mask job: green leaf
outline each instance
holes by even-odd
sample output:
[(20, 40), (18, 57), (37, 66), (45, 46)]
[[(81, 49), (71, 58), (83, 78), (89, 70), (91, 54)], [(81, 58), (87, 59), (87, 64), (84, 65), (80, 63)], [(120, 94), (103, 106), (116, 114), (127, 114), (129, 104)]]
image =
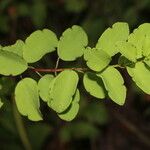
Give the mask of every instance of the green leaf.
[(63, 120), (68, 121), (72, 121), (76, 116), (79, 110), (79, 106), (80, 94), (78, 88), (75, 94), (71, 104), (68, 109), (64, 112), (57, 115)]
[(6, 51), (0, 50), (0, 74), (5, 75), (11, 75), (15, 76), (20, 74), (24, 72), (28, 67), (28, 66), (25, 60), (23, 59), (19, 56), (13, 53)]
[(28, 116), (29, 119), (33, 121), (37, 121), (42, 120), (42, 116), (39, 108), (40, 106), (39, 96), (38, 91), (38, 86), (36, 81), (30, 78), (25, 78), (21, 80), (17, 85), (15, 89), (15, 98), (17, 107), (20, 113), (25, 116)]
[(150, 35), (150, 29), (149, 31), (150, 27), (150, 23), (145, 23), (141, 25), (138, 27), (138, 28), (133, 31), (134, 32), (130, 34), (128, 38), (128, 41), (134, 45), (136, 47), (137, 51), (137, 59), (142, 58), (142, 51), (145, 39), (145, 36)]
[(50, 100), (48, 101), (48, 105), (54, 110), (58, 113), (62, 113), (64, 111), (68, 108), (72, 101), (72, 98), (75, 93), (77, 86), (79, 78), (78, 75), (75, 71), (70, 70), (66, 70), (62, 72), (55, 78), (55, 79), (53, 83), (51, 85), (53, 86), (50, 89)]
[(145, 36), (144, 44), (143, 45), (143, 49), (142, 47), (143, 51), (143, 55), (147, 57), (150, 55), (150, 34), (149, 36)]
[(56, 36), (51, 30), (45, 29), (43, 30), (38, 30), (34, 32), (26, 39), (25, 44), (23, 47), (23, 56), (25, 60), (29, 63), (33, 63), (39, 60), (46, 54), (54, 51), (56, 46), (57, 46), (58, 41)]
[(77, 59), (77, 58), (82, 56), (84, 52), (85, 48), (86, 47), (88, 43), (88, 39), (86, 34), (85, 31), (79, 26), (75, 25), (72, 28), (68, 28), (68, 29), (64, 31), (61, 37), (59, 42), (58, 43), (58, 54), (61, 59), (65, 61), (73, 61)]
[(150, 83), (149, 85), (150, 81), (150, 71), (145, 65), (143, 62), (137, 62), (134, 68), (127, 67), (127, 70), (129, 74), (132, 78), (133, 80), (139, 88), (143, 90), (145, 93), (150, 94)]
[(120, 53), (129, 60), (133, 62), (136, 62), (136, 58), (137, 50), (135, 46), (128, 42), (118, 42), (117, 45), (117, 47)]
[(100, 71), (106, 67), (110, 63), (111, 59), (111, 57), (106, 53), (102, 50), (99, 50), (95, 48), (92, 49), (88, 47), (84, 52), (84, 59), (88, 62), (86, 63), (89, 68), (95, 71)]
[(44, 75), (39, 81), (38, 84), (39, 94), (43, 101), (48, 102), (49, 98), (49, 93), (51, 81), (54, 79), (54, 76), (49, 74)]
[(103, 83), (101, 79), (102, 78), (97, 77), (96, 74), (89, 72), (88, 72), (84, 74), (83, 83), (85, 88), (88, 93), (89, 91), (89, 94), (97, 98), (103, 99), (104, 97), (105, 99), (105, 92)]
[(109, 97), (116, 103), (120, 105), (123, 105), (125, 103), (126, 95), (126, 87), (124, 85), (124, 81), (121, 75), (118, 70), (111, 66), (110, 66), (101, 73), (96, 75), (100, 77), (101, 77), (104, 83), (105, 87), (108, 92)]
[(129, 33), (129, 28), (127, 23), (119, 22), (117, 23), (116, 23), (111, 27), (113, 28), (109, 28), (106, 30), (104, 32), (99, 39), (97, 44), (96, 47), (97, 49), (101, 49), (107, 53), (108, 55), (112, 56), (116, 54), (117, 52), (118, 54), (118, 49), (116, 47), (116, 43), (119, 41), (126, 41), (128, 37)]
[(2, 48), (2, 50), (11, 52), (16, 54), (22, 57), (23, 57), (23, 50), (24, 42), (21, 40), (17, 40), (16, 43), (10, 46), (6, 46)]

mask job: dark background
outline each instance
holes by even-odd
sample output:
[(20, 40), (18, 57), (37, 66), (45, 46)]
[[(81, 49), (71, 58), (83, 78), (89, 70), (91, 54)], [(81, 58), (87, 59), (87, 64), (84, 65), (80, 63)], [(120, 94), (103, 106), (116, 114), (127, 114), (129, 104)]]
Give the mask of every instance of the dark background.
[[(125, 83), (128, 89), (125, 105), (121, 107), (114, 103), (109, 99), (100, 100), (93, 97), (86, 93), (82, 83), (82, 77), (79, 85), (81, 93), (80, 110), (76, 118), (71, 122), (65, 122), (60, 120), (55, 113), (51, 110), (41, 101), (41, 108), (44, 115), (44, 121), (40, 122), (31, 122), (26, 117), (22, 117), (24, 125), (28, 138), (33, 150), (43, 149), (44, 150), (146, 150), (150, 149), (150, 97), (137, 88), (125, 71), (120, 70), (125, 80)], [(75, 24), (82, 26), (87, 33), (89, 38), (89, 45), (94, 46), (102, 33), (108, 27), (114, 23), (120, 21), (128, 22), (131, 31), (143, 23), (150, 21), (150, 0), (0, 0), (0, 45), (9, 45), (14, 43), (18, 39), (25, 40), (29, 34), (38, 29), (48, 28), (55, 32), (59, 38), (65, 29)], [(0, 111), (0, 150), (21, 150), (27, 147), (25, 143), (26, 137), (22, 134), (18, 128), (17, 121), (20, 116), (18, 114), (11, 98), (15, 86), (19, 77), (13, 78), (4, 77), (0, 76), (0, 84), (3, 88), (0, 91), (0, 95), (4, 104)], [(55, 53), (44, 56), (42, 60), (35, 65), (46, 68), (53, 68), (56, 62), (57, 57)], [(66, 63), (60, 62), (60, 67), (78, 66), (81, 60), (71, 63)], [(38, 80), (38, 76), (31, 72), (26, 72), (23, 76), (29, 75)]]

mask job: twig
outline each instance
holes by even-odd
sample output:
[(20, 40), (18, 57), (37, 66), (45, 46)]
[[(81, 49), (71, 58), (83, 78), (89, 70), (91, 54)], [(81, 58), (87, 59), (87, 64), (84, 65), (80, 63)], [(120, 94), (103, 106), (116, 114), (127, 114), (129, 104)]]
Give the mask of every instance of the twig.
[[(58, 68), (60, 58), (58, 57), (57, 61), (56, 62), (55, 70)], [(57, 72), (55, 71), (55, 76), (57, 76)]]
[(86, 71), (89, 69), (85, 68), (63, 68), (55, 69), (51, 69), (37, 68), (29, 68), (31, 69), (36, 72), (36, 71), (39, 72), (55, 72), (53, 73), (58, 72), (60, 72), (66, 70), (71, 70), (82, 71)]
[[(38, 77), (42, 77), (42, 76), (38, 71), (35, 71), (36, 74), (40, 76)], [(31, 69), (36, 69), (34, 67), (30, 66), (28, 67)]]

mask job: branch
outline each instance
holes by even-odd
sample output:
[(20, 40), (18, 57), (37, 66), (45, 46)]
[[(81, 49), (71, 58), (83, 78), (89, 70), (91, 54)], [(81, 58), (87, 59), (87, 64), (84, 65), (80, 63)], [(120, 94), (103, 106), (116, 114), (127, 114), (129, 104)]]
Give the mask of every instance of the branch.
[(37, 72), (55, 72), (53, 73), (58, 72), (60, 72), (66, 70), (75, 70), (81, 72), (87, 71), (89, 69), (87, 68), (63, 68), (55, 69), (51, 69), (37, 68), (30, 68), (32, 71)]

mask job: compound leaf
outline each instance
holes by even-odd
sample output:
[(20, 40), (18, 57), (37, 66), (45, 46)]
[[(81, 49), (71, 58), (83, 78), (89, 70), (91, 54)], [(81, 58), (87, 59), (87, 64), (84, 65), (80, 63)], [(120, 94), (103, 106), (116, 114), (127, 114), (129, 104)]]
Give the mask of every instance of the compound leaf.
[(97, 49), (101, 49), (111, 56), (116, 55), (114, 54), (118, 53), (118, 51), (116, 47), (116, 42), (121, 41), (126, 41), (128, 37), (129, 33), (129, 28), (127, 23), (119, 22), (117, 23), (116, 23), (111, 27), (113, 28), (109, 28), (106, 30), (104, 32), (99, 39), (97, 44), (96, 47)]
[(59, 42), (58, 43), (58, 54), (61, 59), (65, 61), (73, 61), (77, 59), (77, 58), (82, 56), (84, 52), (85, 48), (86, 47), (88, 43), (88, 39), (86, 34), (85, 31), (79, 26), (75, 25), (72, 28), (68, 28), (68, 29), (64, 31), (61, 37)]
[(88, 47), (85, 51), (84, 54), (84, 58), (87, 62), (86, 63), (89, 68), (95, 71), (100, 71), (106, 67), (110, 62), (111, 61), (111, 57), (106, 53), (102, 50), (99, 50), (94, 48), (92, 49)]
[(16, 87), (15, 92), (15, 98), (17, 107), (20, 113), (25, 116), (28, 116), (29, 119), (35, 121), (43, 120), (42, 119), (42, 118), (40, 110), (39, 111), (40, 104), (38, 90), (37, 82), (34, 80), (30, 78), (25, 78), (19, 82)]
[(33, 63), (39, 60), (46, 54), (54, 51), (57, 46), (58, 41), (56, 36), (51, 30), (45, 29), (43, 30), (38, 30), (34, 32), (26, 39), (25, 44), (23, 47), (23, 56), (25, 60), (29, 63)]
[(134, 68), (127, 67), (127, 70), (129, 74), (132, 78), (133, 80), (139, 88), (143, 90), (145, 93), (150, 94), (150, 84), (149, 86), (150, 80), (150, 71), (145, 65), (143, 62), (138, 62), (136, 63)]
[(49, 74), (44, 75), (39, 81), (38, 84), (39, 94), (43, 101), (48, 102), (49, 98), (49, 91), (51, 82), (54, 78), (54, 76)]
[(102, 72), (103, 73), (97, 74), (97, 75), (102, 78), (103, 81), (106, 89), (108, 92), (109, 97), (116, 103), (120, 105), (123, 105), (125, 101), (126, 97), (126, 87), (124, 85), (124, 81), (121, 75), (118, 70), (111, 66), (107, 68)]
[(63, 120), (68, 121), (72, 121), (76, 116), (79, 110), (79, 106), (80, 94), (78, 88), (75, 94), (71, 104), (68, 109), (64, 112), (57, 115)]
[(17, 55), (11, 52), (0, 50), (0, 74), (5, 75), (11, 75), (15, 76), (20, 74), (24, 72), (28, 67), (27, 63), (24, 59)]
[(96, 74), (89, 72), (88, 72), (84, 74), (83, 83), (86, 90), (89, 94), (97, 98), (103, 99), (104, 97), (105, 99), (105, 92), (103, 83), (101, 79), (102, 78), (97, 77)]
[(2, 50), (11, 52), (16, 54), (22, 57), (23, 57), (23, 50), (24, 42), (21, 40), (17, 40), (16, 43), (10, 46), (6, 46), (2, 48)]
[(50, 93), (49, 91), (50, 96), (50, 100), (48, 101), (48, 105), (54, 110), (58, 113), (62, 113), (64, 111), (68, 108), (72, 101), (72, 98), (75, 93), (77, 87), (78, 81), (79, 80), (78, 75), (75, 71), (70, 70), (67, 70), (63, 71), (57, 76), (52, 84), (52, 87), (50, 87)]

